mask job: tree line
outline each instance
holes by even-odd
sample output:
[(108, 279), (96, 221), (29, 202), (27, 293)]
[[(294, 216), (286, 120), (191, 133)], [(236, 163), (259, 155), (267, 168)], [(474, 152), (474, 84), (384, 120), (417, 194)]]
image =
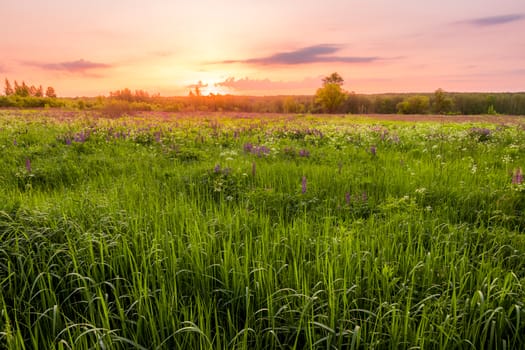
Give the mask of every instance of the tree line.
[(491, 114), (525, 115), (525, 92), (517, 93), (467, 93), (449, 92), (439, 89), (431, 93), (422, 93), (358, 94), (343, 90), (344, 79), (337, 73), (333, 73), (323, 79), (322, 85), (314, 95), (292, 96), (269, 96), (203, 95), (197, 90), (185, 96), (167, 97), (149, 93), (143, 90), (131, 90), (127, 88), (110, 92), (107, 96), (101, 96), (89, 98), (65, 98), (57, 99), (53, 88), (49, 86), (44, 94), (42, 86), (36, 87), (14, 81), (13, 85), (6, 79), (4, 88), (5, 96), (0, 96), (0, 107), (13, 107), (28, 108), (49, 106), (99, 110), (104, 113), (116, 116), (137, 111), (200, 112), (294, 113), (387, 114), (461, 114), (468, 115)]
[(34, 85), (27, 85), (24, 80), (20, 85), (15, 79), (12, 87), (9, 79), (5, 78), (4, 92), (5, 96), (11, 96), (13, 95), (21, 97), (43, 97), (56, 98), (57, 96), (55, 90), (52, 86), (48, 86), (44, 94), (42, 84), (37, 87)]
[(433, 93), (421, 94), (375, 94), (369, 95), (349, 93), (341, 89), (345, 80), (337, 73), (333, 73), (323, 79), (323, 86), (316, 91), (315, 102), (320, 106), (322, 111), (329, 113), (380, 114), (461, 114), (466, 115), (493, 114), (525, 115), (525, 93), (449, 93), (440, 88)]
[(57, 95), (54, 88), (52, 86), (48, 86), (45, 91), (42, 85), (37, 86), (28, 84), (24, 81), (19, 84), (17, 80), (13, 80), (13, 84), (5, 77), (3, 90), (4, 94), (0, 96), (0, 107), (30, 108), (49, 107), (62, 107), (65, 105), (64, 101), (57, 99)]

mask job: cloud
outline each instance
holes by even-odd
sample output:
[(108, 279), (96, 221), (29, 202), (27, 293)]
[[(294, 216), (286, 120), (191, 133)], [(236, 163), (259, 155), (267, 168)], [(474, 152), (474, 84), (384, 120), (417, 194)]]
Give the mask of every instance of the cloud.
[(58, 71), (62, 71), (77, 74), (85, 74), (87, 71), (101, 69), (107, 69), (112, 67), (111, 65), (103, 63), (98, 63), (80, 59), (81, 60), (67, 62), (53, 63), (24, 62), (28, 65), (40, 68), (46, 70)]
[(525, 19), (525, 14), (510, 14), (508, 15), (492, 16), (488, 17), (476, 18), (464, 21), (458, 22), (459, 23), (468, 24), (474, 26), (483, 27), (500, 25), (518, 21)]
[(202, 81), (199, 81), (195, 84), (191, 84), (184, 86), (187, 88), (192, 89), (196, 89), (196, 88), (200, 89), (208, 87), (208, 84), (203, 84)]
[(293, 51), (283, 52), (279, 52), (266, 57), (252, 58), (244, 60), (227, 60), (220, 63), (242, 63), (266, 65), (290, 65), (299, 64), (322, 63), (330, 62), (351, 63), (366, 63), (375, 61), (380, 59), (379, 57), (363, 56), (339, 56), (333, 55), (342, 49), (339, 46), (327, 44), (318, 45), (302, 48)]
[(306, 78), (300, 81), (273, 81), (269, 79), (251, 79), (247, 77), (240, 79), (235, 79), (234, 77), (230, 77), (221, 82), (213, 84), (217, 87), (224, 87), (235, 90), (250, 91), (266, 91), (300, 89), (314, 89), (319, 87), (322, 82), (322, 76), (312, 78)]

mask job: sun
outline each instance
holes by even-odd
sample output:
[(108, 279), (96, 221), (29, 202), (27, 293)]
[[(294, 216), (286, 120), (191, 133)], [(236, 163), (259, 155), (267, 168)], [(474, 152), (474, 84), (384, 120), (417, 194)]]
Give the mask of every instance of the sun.
[(213, 81), (209, 80), (211, 81), (207, 81), (204, 87), (202, 87), (201, 91), (202, 95), (222, 95), (230, 93), (229, 89), (219, 85), (217, 81)]

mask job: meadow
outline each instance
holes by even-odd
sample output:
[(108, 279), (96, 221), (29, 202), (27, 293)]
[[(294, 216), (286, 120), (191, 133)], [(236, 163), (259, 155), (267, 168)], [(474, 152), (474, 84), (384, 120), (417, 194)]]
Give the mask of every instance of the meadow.
[(0, 110), (0, 349), (517, 349), (525, 347), (525, 188), (522, 172), (525, 167), (525, 118), (463, 118), (446, 116), (418, 122), (343, 115), (323, 116), (299, 115), (197, 114), (153, 113), (107, 118), (94, 112), (51, 110)]

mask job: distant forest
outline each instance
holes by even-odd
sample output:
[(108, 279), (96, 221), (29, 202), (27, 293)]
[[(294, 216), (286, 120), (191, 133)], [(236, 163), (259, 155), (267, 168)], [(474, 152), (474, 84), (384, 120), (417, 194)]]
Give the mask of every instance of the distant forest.
[(191, 91), (188, 96), (170, 97), (150, 94), (142, 90), (133, 91), (125, 89), (110, 92), (108, 96), (69, 98), (58, 98), (53, 88), (49, 88), (45, 95), (40, 87), (35, 89), (25, 84), (17, 85), (18, 89), (11, 88), (6, 78), (5, 94), (0, 97), (0, 108), (27, 108), (54, 107), (98, 110), (113, 116), (138, 111), (198, 112), (236, 112), (259, 113), (291, 113), (300, 114), (304, 113), (377, 114), (456, 114), (471, 115), (490, 114), (525, 115), (525, 92), (515, 93), (467, 93), (449, 92), (439, 89), (432, 93), (355, 94), (345, 92), (342, 100), (336, 107), (328, 111), (315, 95), (307, 96), (271, 96), (201, 95), (199, 90)]

